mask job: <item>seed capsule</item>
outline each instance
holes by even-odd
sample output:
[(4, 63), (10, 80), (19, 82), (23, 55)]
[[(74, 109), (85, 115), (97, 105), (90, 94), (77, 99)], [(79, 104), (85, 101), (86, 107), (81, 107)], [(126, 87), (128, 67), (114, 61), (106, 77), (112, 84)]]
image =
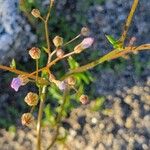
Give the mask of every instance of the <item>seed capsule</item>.
[(24, 125), (30, 127), (34, 122), (34, 118), (32, 114), (30, 113), (24, 113), (21, 118), (22, 125)]
[(83, 27), (81, 30), (81, 35), (84, 36), (89, 36), (90, 35), (90, 31), (87, 27)]
[(29, 54), (31, 57), (31, 58), (35, 59), (39, 59), (40, 57), (41, 52), (39, 48), (35, 47), (34, 47), (29, 50)]
[(87, 95), (81, 95), (80, 98), (80, 102), (85, 105), (89, 103), (89, 99)]
[(38, 95), (36, 93), (30, 92), (29, 92), (25, 98), (24, 101), (30, 106), (36, 106), (38, 103)]
[(59, 36), (56, 36), (53, 40), (54, 45), (57, 47), (61, 47), (63, 44), (63, 38)]
[(66, 81), (68, 84), (68, 85), (72, 86), (76, 84), (76, 79), (73, 77), (68, 77)]
[(35, 18), (39, 18), (41, 15), (39, 10), (37, 9), (33, 9), (31, 12), (31, 13)]

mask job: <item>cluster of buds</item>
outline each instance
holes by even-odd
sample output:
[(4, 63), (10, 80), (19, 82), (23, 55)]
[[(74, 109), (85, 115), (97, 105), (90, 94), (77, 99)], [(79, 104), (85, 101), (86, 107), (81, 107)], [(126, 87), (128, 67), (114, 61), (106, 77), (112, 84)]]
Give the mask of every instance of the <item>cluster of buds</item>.
[(29, 56), (30, 54), (31, 58), (35, 59), (39, 59), (41, 54), (41, 53), (40, 49), (36, 47), (32, 47), (29, 51)]
[(56, 36), (53, 40), (54, 45), (56, 48), (56, 55), (58, 58), (62, 58), (64, 56), (64, 52), (61, 47), (62, 47), (63, 43), (63, 38), (59, 36)]
[(38, 99), (39, 99), (37, 94), (32, 92), (29, 92), (25, 98), (24, 101), (30, 106), (36, 106), (38, 103)]
[(83, 39), (83, 41), (74, 48), (74, 52), (76, 53), (80, 53), (85, 49), (89, 48), (91, 45), (92, 47), (92, 45), (94, 41), (94, 39), (90, 37), (86, 37), (88, 38)]

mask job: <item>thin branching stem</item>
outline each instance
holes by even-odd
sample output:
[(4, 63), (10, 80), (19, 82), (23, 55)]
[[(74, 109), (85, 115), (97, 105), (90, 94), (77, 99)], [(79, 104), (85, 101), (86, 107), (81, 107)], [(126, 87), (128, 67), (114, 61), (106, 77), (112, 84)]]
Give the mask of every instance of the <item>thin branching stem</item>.
[(63, 45), (63, 47), (66, 46), (71, 43), (77, 39), (82, 35), (80, 34), (78, 35), (74, 38)]
[(46, 97), (46, 86), (41, 87), (43, 88), (39, 88), (40, 103), (39, 108), (38, 116), (37, 125), (37, 150), (41, 150), (41, 123), (43, 112), (45, 99)]
[(123, 46), (124, 44), (124, 42), (126, 37), (131, 23), (136, 9), (138, 5), (139, 0), (134, 0), (134, 1), (131, 8), (130, 12), (126, 20), (122, 34), (120, 39), (119, 40), (122, 44)]
[(36, 72), (37, 70), (36, 75), (36, 82), (38, 79), (38, 67), (39, 69), (38, 64), (38, 59), (36, 59)]
[[(41, 150), (41, 124), (43, 113), (44, 105), (46, 94), (46, 90), (47, 86), (43, 86), (39, 95), (40, 97), (40, 103), (38, 115), (37, 128), (37, 150)], [(53, 5), (53, 2), (55, 1), (51, 0), (50, 3), (50, 4), (46, 18), (46, 20), (44, 20), (45, 31), (45, 35), (47, 44), (48, 52), (48, 59), (47, 64), (50, 63), (51, 53), (50, 45), (49, 36), (48, 23), (50, 15), (51, 9)], [(36, 75), (39, 71), (40, 70), (36, 70)], [(39, 89), (40, 91), (40, 86)]]
[(130, 53), (137, 52), (143, 50), (150, 50), (150, 44), (143, 44), (143, 45), (131, 47), (129, 46), (130, 47), (125, 47), (123, 50), (119, 51), (117, 50), (119, 49), (116, 49), (112, 51), (100, 58), (92, 62), (82, 66), (70, 71), (63, 77), (61, 78), (63, 79), (67, 78), (67, 77), (72, 75), (73, 74), (83, 72), (88, 70), (91, 69), (99, 64), (103, 63), (103, 62), (112, 60), (123, 56)]

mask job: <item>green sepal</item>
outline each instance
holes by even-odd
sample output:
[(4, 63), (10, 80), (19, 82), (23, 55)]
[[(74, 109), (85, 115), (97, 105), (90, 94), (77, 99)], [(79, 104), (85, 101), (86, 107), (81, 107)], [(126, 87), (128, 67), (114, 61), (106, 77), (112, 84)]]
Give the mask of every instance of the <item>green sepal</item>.
[(15, 59), (12, 59), (11, 64), (10, 62), (10, 67), (14, 69), (16, 68), (16, 63)]

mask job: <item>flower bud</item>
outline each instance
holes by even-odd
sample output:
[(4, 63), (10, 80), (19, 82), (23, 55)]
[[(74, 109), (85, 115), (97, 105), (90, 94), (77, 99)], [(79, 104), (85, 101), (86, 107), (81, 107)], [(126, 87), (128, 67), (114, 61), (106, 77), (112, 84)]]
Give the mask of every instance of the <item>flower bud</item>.
[(29, 50), (29, 54), (31, 57), (31, 58), (35, 59), (39, 59), (40, 57), (41, 52), (39, 48), (35, 47), (34, 47)]
[(93, 44), (94, 40), (93, 38), (89, 37), (87, 38), (86, 38), (78, 45), (74, 48), (75, 53), (81, 53), (84, 49), (88, 48)]
[(90, 31), (87, 27), (83, 27), (81, 30), (81, 35), (84, 36), (89, 36), (90, 35)]
[(30, 127), (34, 122), (34, 118), (32, 114), (30, 113), (24, 113), (21, 118), (22, 125), (24, 125)]
[(53, 40), (54, 45), (57, 47), (61, 47), (63, 44), (63, 38), (59, 36), (56, 36)]
[(41, 15), (39, 10), (37, 9), (33, 9), (31, 12), (31, 13), (35, 18), (39, 18)]
[(80, 98), (80, 102), (85, 105), (89, 103), (89, 99), (87, 95), (81, 95)]
[(74, 86), (76, 83), (76, 79), (73, 77), (68, 77), (66, 80), (66, 82), (69, 84), (67, 85)]
[(64, 55), (64, 51), (62, 49), (58, 49), (56, 52), (56, 56), (59, 58), (62, 58)]
[(38, 103), (38, 95), (36, 93), (30, 92), (29, 92), (25, 98), (24, 101), (30, 106), (36, 106)]
[(55, 81), (55, 83), (60, 90), (63, 91), (67, 89), (68, 87), (67, 83), (64, 81), (57, 81), (59, 80)]
[(94, 38), (88, 37), (89, 38), (85, 38), (81, 43), (82, 47), (85, 49), (90, 47), (90, 45), (91, 47), (94, 41)]

